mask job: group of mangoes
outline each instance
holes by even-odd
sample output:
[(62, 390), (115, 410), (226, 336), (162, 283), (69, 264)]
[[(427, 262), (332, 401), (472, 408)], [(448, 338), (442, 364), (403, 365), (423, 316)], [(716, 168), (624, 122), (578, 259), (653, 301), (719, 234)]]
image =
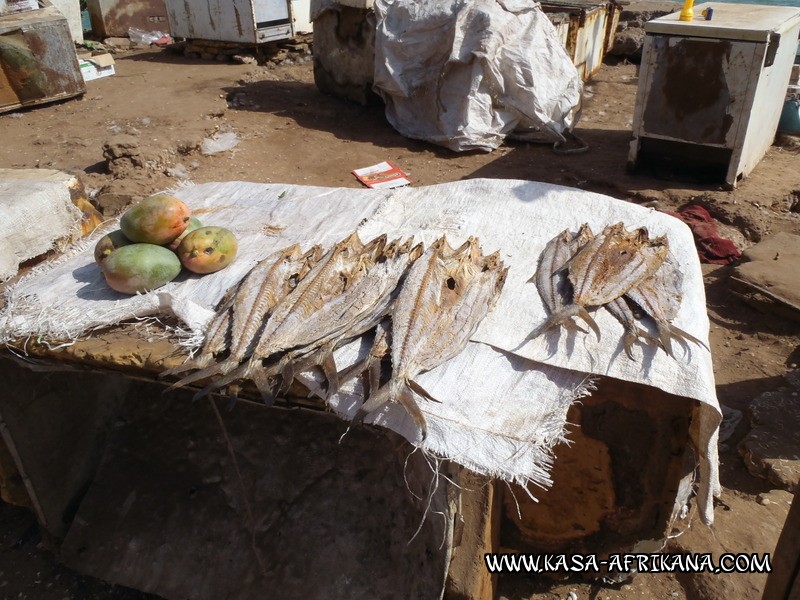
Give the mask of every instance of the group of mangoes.
[(180, 272), (183, 267), (194, 273), (204, 274), (216, 272), (226, 267), (235, 259), (238, 247), (237, 241), (232, 232), (223, 227), (205, 226), (195, 217), (190, 215), (190, 209), (179, 198), (166, 194), (158, 194), (147, 198), (124, 213), (120, 221), (120, 229), (112, 232), (100, 239), (95, 247), (94, 256), (109, 286), (118, 292), (134, 294), (158, 288), (173, 280)]

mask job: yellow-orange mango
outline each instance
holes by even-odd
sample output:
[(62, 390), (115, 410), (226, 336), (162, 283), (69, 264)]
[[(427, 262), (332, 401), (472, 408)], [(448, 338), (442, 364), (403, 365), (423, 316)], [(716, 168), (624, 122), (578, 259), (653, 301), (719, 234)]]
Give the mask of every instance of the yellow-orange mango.
[(238, 243), (233, 233), (224, 227), (207, 226), (192, 231), (182, 240), (176, 252), (183, 266), (195, 273), (204, 274), (216, 272), (226, 267), (235, 259), (238, 248)]
[(186, 204), (177, 198), (166, 194), (158, 194), (149, 197), (126, 211), (120, 221), (120, 227), (125, 236), (135, 242), (162, 245), (168, 244), (181, 235), (188, 225), (190, 218), (190, 211)]

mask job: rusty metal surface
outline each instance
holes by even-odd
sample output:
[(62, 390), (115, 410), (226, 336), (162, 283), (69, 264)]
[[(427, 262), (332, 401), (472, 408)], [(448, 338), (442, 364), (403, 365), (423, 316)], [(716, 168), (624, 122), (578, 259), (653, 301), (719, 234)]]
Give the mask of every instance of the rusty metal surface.
[(103, 37), (118, 36), (128, 36), (128, 28), (136, 28), (147, 32), (154, 31), (168, 32), (169, 27), (166, 8), (163, 0), (88, 0), (87, 5), (91, 20), (93, 32)]
[(566, 0), (549, 0), (541, 4), (542, 9), (556, 28), (574, 64), (578, 69), (585, 82), (600, 69), (608, 42), (607, 23), (616, 13), (617, 8), (612, 2), (598, 2), (594, 0), (578, 0), (574, 2)]
[(85, 86), (79, 67), (67, 20), (55, 8), (47, 7), (38, 10), (0, 17), (0, 111), (7, 111), (20, 107), (58, 100), (85, 93)]
[(728, 110), (733, 98), (741, 96), (741, 90), (731, 90), (727, 73), (738, 70), (747, 71), (749, 66), (740, 52), (732, 52), (732, 43), (727, 40), (711, 40), (692, 38), (673, 38), (662, 36), (653, 38), (654, 66), (651, 77), (651, 90), (643, 116), (644, 128), (647, 133), (700, 144), (725, 144), (734, 121), (734, 115)]

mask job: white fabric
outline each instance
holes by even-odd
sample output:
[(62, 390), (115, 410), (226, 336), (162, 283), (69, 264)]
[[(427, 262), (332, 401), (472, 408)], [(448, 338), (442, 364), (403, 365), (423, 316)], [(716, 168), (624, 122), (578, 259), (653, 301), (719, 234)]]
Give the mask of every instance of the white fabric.
[[(526, 335), (548, 315), (533, 285), (528, 283), (544, 244), (566, 227), (575, 230), (585, 221), (598, 233), (604, 225), (622, 220), (629, 227), (647, 226), (652, 235), (666, 234), (684, 273), (683, 303), (675, 325), (706, 341), (709, 327), (699, 263), (689, 229), (678, 220), (658, 212), (582, 190), (525, 181), (476, 179), (420, 188), (362, 190), (232, 182), (189, 186), (176, 192), (206, 224), (230, 227), (240, 240), (240, 255), (228, 269), (205, 277), (185, 276), (152, 293), (129, 298), (107, 289), (92, 258), (92, 243), (43, 271), (33, 273), (7, 292), (8, 305), (0, 317), (0, 341), (32, 335), (63, 339), (76, 338), (90, 328), (170, 310), (192, 327), (200, 329), (210, 316), (212, 307), (259, 259), (292, 242), (331, 244), (357, 229), (364, 241), (383, 233), (393, 237), (411, 235), (428, 244), (445, 233), (453, 246), (476, 234), (487, 253), (498, 249), (510, 272), (498, 304), (460, 355), (417, 379), (441, 404), (419, 400), (430, 429), (422, 449), (451, 459), (475, 471), (513, 481), (548, 486), (552, 447), (562, 438), (567, 407), (587, 391), (587, 379), (594, 374), (640, 383), (700, 401), (690, 435), (698, 450), (701, 476), (699, 494), (701, 513), (707, 523), (713, 519), (711, 497), (719, 491), (715, 435), (721, 418), (716, 398), (710, 352), (692, 345), (686, 355), (678, 348), (676, 360), (650, 347), (635, 346), (637, 361), (628, 360), (622, 348), (623, 327), (602, 309), (594, 314), (603, 334), (601, 343), (594, 336), (553, 331), (515, 351)], [(391, 405), (375, 417), (375, 421), (420, 444), (403, 409)], [(338, 414), (352, 415), (359, 402), (358, 384), (353, 382), (331, 401)], [(337, 363), (345, 367), (366, 352), (367, 344), (356, 341), (337, 351)]]
[(529, 0), (376, 0), (377, 30), (375, 44), (374, 90), (385, 100), (388, 121), (404, 136), (431, 142), (458, 151), (478, 149), (488, 151), (498, 147), (508, 135), (541, 132), (546, 139), (563, 140), (563, 132), (572, 127), (581, 100), (582, 86), (581, 78), (553, 25), (536, 2)]
[(82, 216), (80, 210), (72, 202), (69, 189), (63, 181), (47, 180), (35, 180), (28, 177), (15, 179), (13, 170), (3, 170), (0, 180), (0, 281), (4, 281), (16, 275), (20, 263), (43, 254), (53, 249), (58, 241), (71, 236), (78, 228)]

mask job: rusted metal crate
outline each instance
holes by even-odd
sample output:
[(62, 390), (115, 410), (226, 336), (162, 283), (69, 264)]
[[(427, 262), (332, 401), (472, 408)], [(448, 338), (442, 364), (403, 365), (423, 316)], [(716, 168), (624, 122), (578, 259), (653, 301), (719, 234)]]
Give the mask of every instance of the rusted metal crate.
[[(724, 181), (731, 189), (756, 166), (773, 142), (795, 57), (800, 26), (800, 7), (707, 2), (694, 7), (695, 21), (683, 22), (673, 13), (647, 23), (633, 124), (633, 135), (628, 160), (630, 169), (645, 167), (659, 174), (709, 181)], [(713, 9), (713, 18), (707, 21), (698, 16), (706, 9)]]
[(67, 20), (58, 10), (46, 2), (40, 2), (41, 9), (0, 16), (0, 112), (7, 112), (22, 107), (55, 101), (83, 94), (86, 90), (79, 66)]
[(93, 32), (97, 35), (104, 37), (117, 36), (128, 36), (129, 28), (136, 28), (147, 32), (158, 31), (168, 32), (169, 25), (164, 0), (138, 0), (134, 2), (129, 2), (125, 0), (88, 0), (87, 6), (91, 20)]
[(599, 70), (606, 52), (610, 47), (619, 22), (621, 7), (614, 2), (598, 2), (594, 0), (549, 0), (540, 5), (556, 28), (563, 43), (584, 81), (588, 80)]

